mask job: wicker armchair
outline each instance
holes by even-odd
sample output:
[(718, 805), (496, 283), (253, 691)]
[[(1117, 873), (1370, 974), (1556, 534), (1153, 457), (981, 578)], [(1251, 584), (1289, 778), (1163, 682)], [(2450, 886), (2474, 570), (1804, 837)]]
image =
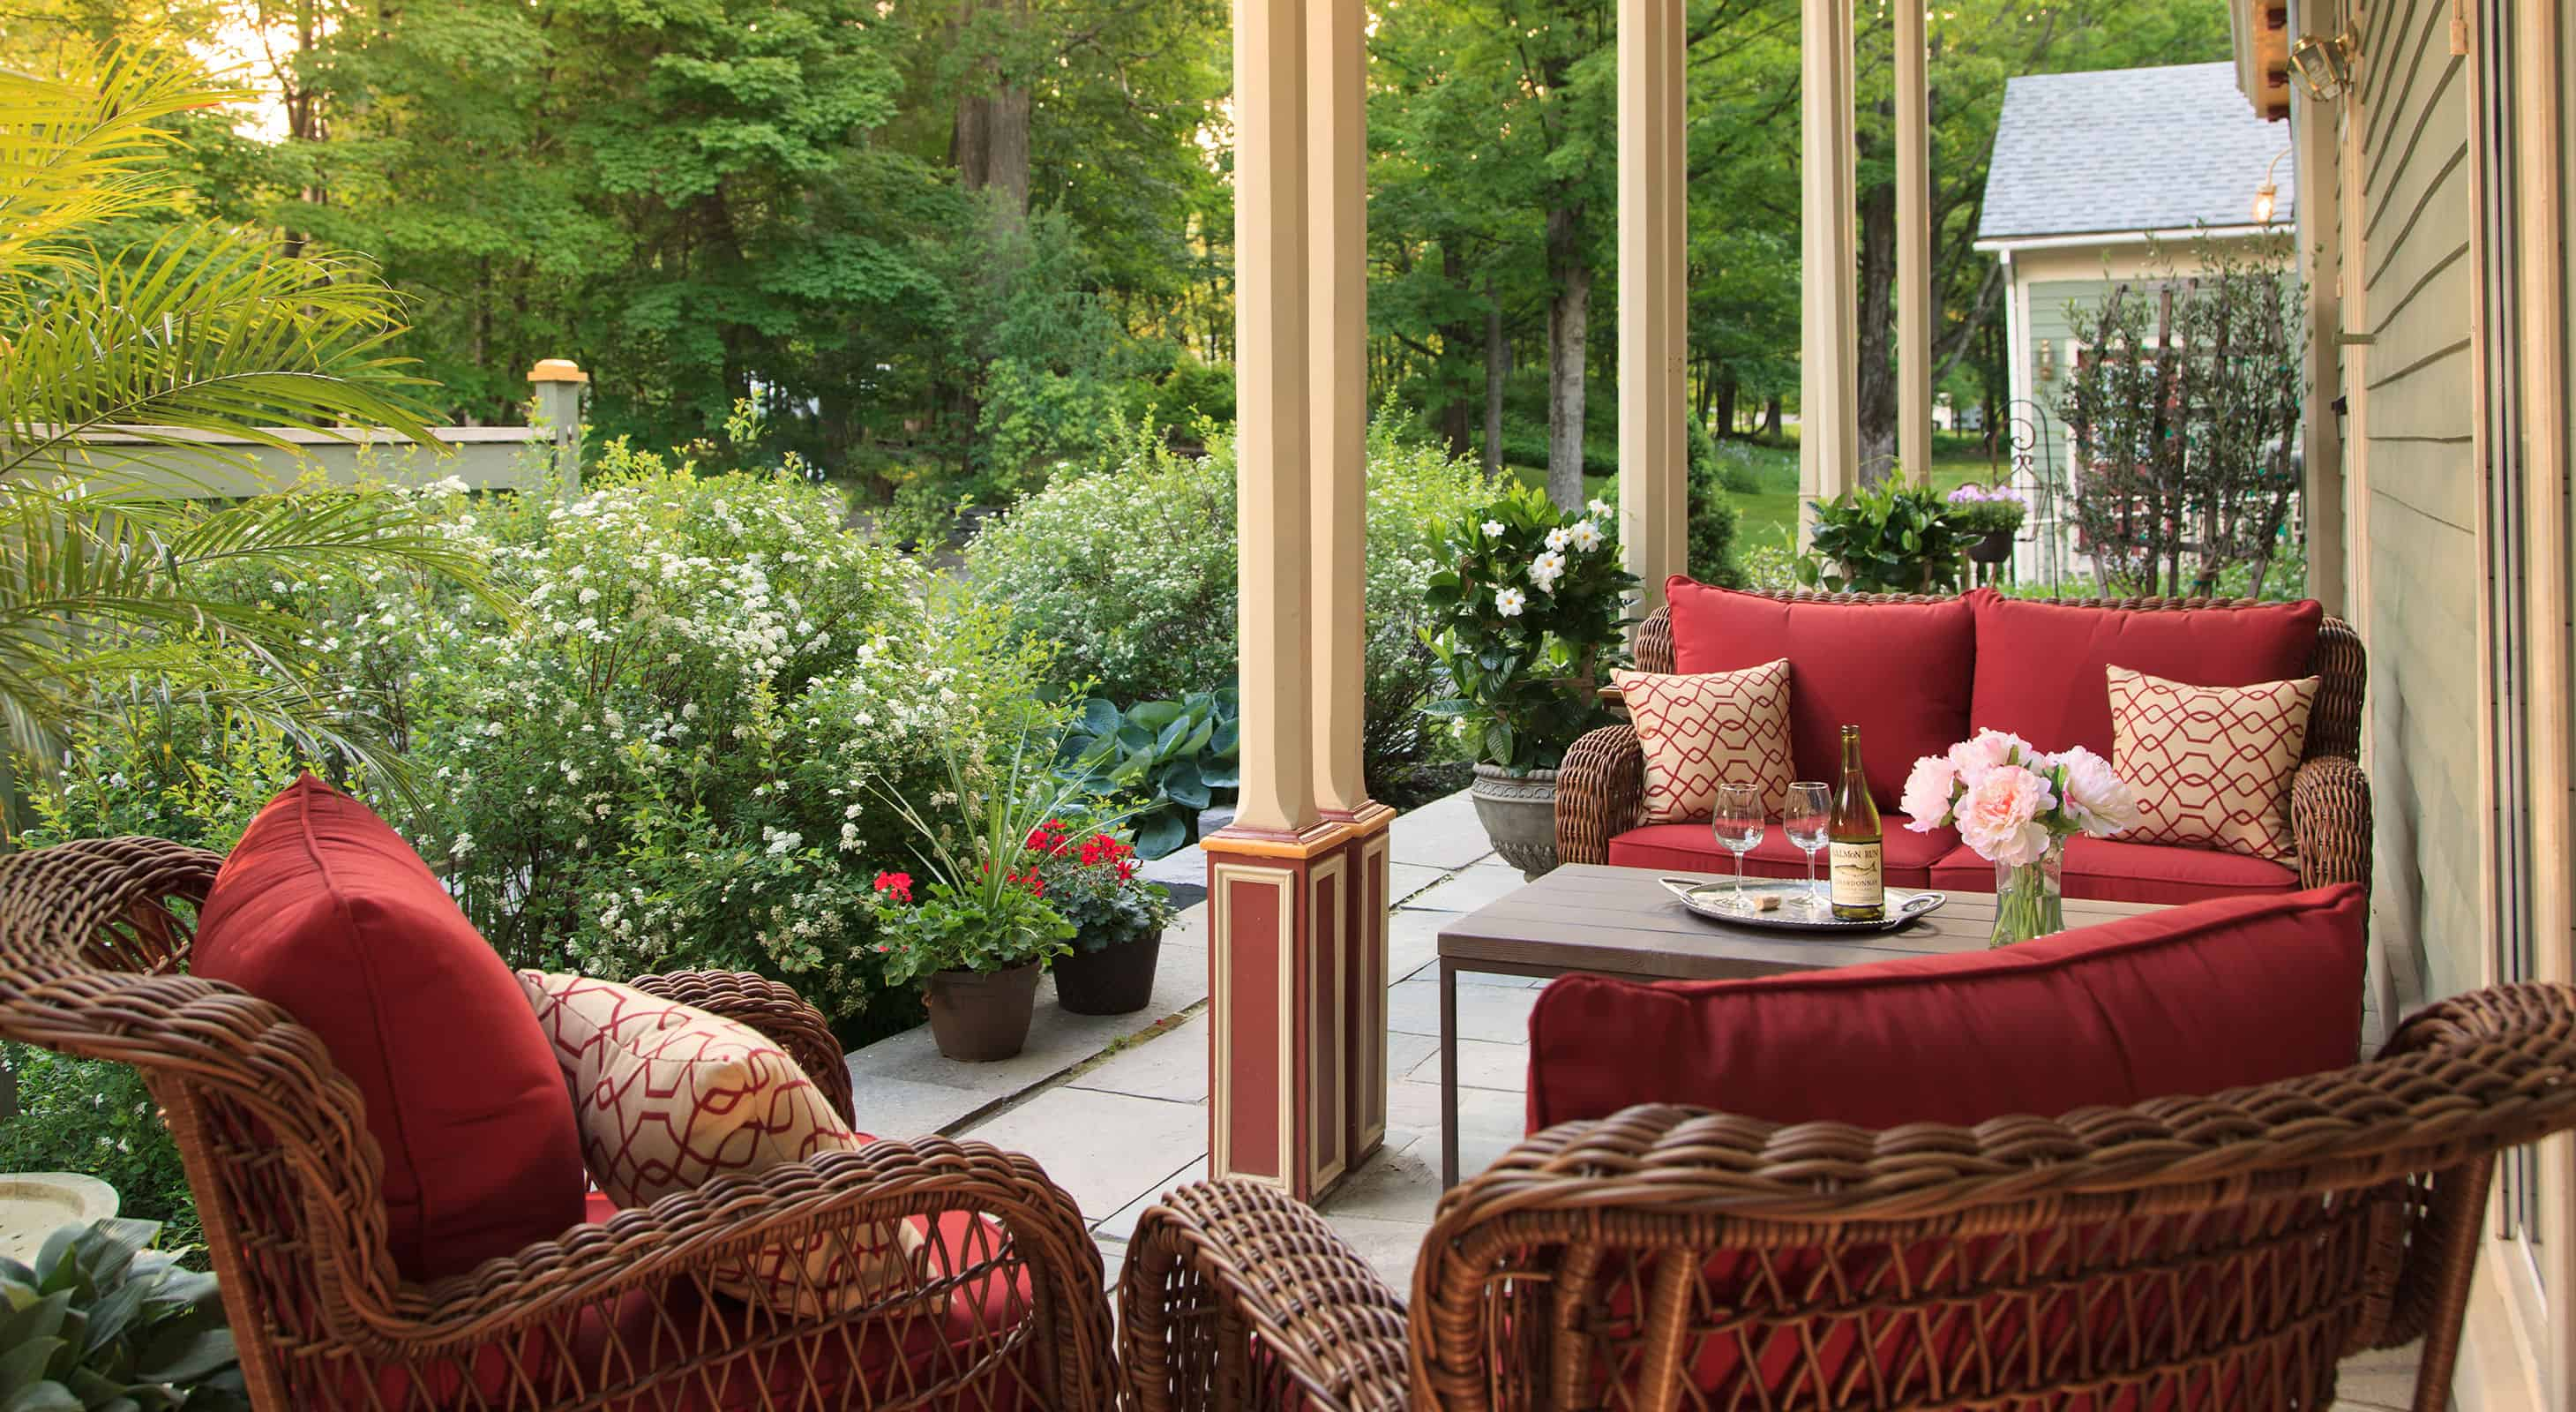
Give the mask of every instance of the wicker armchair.
[(2576, 1125), (2576, 987), (2522, 984), (2444, 1001), (2406, 1023), (2376, 1062), (2260, 1087), (2047, 1117), (1998, 1117), (1971, 1129), (1922, 1124), (1875, 1132), (1824, 1122), (1788, 1127), (1674, 1107), (1643, 1107), (1542, 1132), (1445, 1197), (1417, 1265), (1410, 1307), (1313, 1212), (1269, 1188), (1223, 1181), (1181, 1189), (1143, 1217), (1121, 1276), (1122, 1354), (1139, 1409), (1755, 1408), (1786, 1412), (2079, 1408), (2233, 1409), (2331, 1406), (2338, 1358), (2422, 1339), (2418, 1412), (2445, 1408), (2495, 1155)]
[[(156, 839), (88, 840), (0, 859), (0, 1036), (139, 1067), (175, 1135), (203, 1221), (254, 1404), (268, 1412), (315, 1408), (780, 1409), (878, 1407), (1109, 1409), (1119, 1397), (1101, 1263), (1074, 1203), (1030, 1161), (974, 1142), (888, 1141), (752, 1176), (724, 1178), (423, 1287), (400, 1280), (388, 1250), (379, 1158), (354, 1084), (335, 1069), (319, 1038), (282, 1010), (230, 986), (181, 974), (194, 918), (221, 858)], [(761, 1249), (911, 1217), (952, 1233), (925, 1257), (914, 1286), (832, 1313), (743, 1305), (715, 1293), (712, 1273)], [(852, 1107), (846, 1067), (821, 1016), (786, 987), (746, 974), (647, 976), (635, 985), (743, 1021), (785, 1044), (847, 1119)]]
[[(2366, 678), (2366, 654), (2357, 633), (2340, 618), (2326, 617), (2320, 627), (2313, 670), (2322, 678), (2310, 719), (2301, 765), (2293, 779), (2291, 811), (2301, 885), (2310, 888), (2348, 881), (2369, 885), (2373, 809), (2367, 780), (2358, 763), (2360, 726)], [(1608, 863), (1610, 839), (1644, 822), (1642, 750), (1633, 727), (1622, 723), (1588, 732), (1569, 750), (1559, 771), (1556, 822), (1559, 862)], [(1669, 673), (1675, 660), (1669, 608), (1656, 610), (1639, 628), (1633, 654), (1640, 670)], [(2199, 598), (2068, 599), (2068, 606), (2144, 611), (2251, 606), (2251, 600)], [(1942, 601), (1922, 594), (1766, 594), (1783, 600), (1862, 604)]]

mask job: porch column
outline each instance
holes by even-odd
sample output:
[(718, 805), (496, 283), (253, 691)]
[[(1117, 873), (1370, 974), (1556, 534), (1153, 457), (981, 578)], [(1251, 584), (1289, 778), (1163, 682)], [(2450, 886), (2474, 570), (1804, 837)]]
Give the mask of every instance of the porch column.
[(1663, 603), (1665, 578), (1687, 570), (1687, 465), (1685, 371), (1686, 140), (1683, 114), (1686, 41), (1681, 0), (1620, 0), (1617, 19), (1620, 531), (1627, 568), (1642, 580), (1641, 616)]
[(2345, 614), (2345, 485), (2340, 423), (2332, 407), (2340, 392), (2341, 278), (2339, 244), (2316, 234), (2329, 228), (2328, 219), (2341, 205), (2337, 107), (2312, 101), (2301, 84), (2290, 84), (2295, 150), (2295, 220), (2291, 229), (2307, 291), (2308, 344), (2305, 357), (2309, 394), (2302, 410), (2303, 509), (2307, 548), (2307, 593), (2332, 614)]
[(1894, 17), (1894, 83), (1896, 184), (1897, 362), (1899, 414), (1897, 453), (1901, 470), (1915, 485), (1931, 484), (1932, 384), (1932, 328), (1936, 314), (1932, 298), (1928, 150), (1928, 110), (1925, 0), (1897, 0)]
[(1366, 928), (1365, 898), (1384, 900), (1386, 810), (1367, 801), (1359, 770), (1360, 536), (1364, 376), (1364, 154), (1360, 0), (1240, 0), (1235, 14), (1238, 387), (1238, 531), (1242, 784), (1237, 821), (1209, 838), (1212, 1174), (1270, 1183), (1308, 1200), (1336, 1181), (1383, 1124), (1383, 931)]
[(1805, 502), (1836, 497), (1857, 486), (1856, 254), (1853, 43), (1851, 0), (1802, 0), (1802, 334), (1800, 433), (1802, 530), (1811, 524)]

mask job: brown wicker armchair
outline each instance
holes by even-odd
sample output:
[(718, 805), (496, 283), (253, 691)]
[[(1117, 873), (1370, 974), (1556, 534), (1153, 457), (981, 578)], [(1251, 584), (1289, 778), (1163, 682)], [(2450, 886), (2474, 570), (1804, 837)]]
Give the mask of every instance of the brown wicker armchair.
[[(2292, 790), (2292, 818), (2301, 886), (2310, 888), (2348, 881), (2369, 885), (2373, 809), (2368, 782), (2358, 763), (2360, 726), (2367, 668), (2363, 644), (2347, 622), (2328, 616), (2320, 626), (2313, 670), (2322, 678)], [(1608, 863), (1610, 839), (1644, 822), (1643, 755), (1633, 727), (1622, 723), (1588, 732), (1568, 752), (1558, 775), (1556, 826), (1559, 862)], [(1674, 647), (1669, 609), (1658, 609), (1639, 628), (1633, 655), (1640, 670), (1669, 673), (1674, 669)], [(2144, 611), (2250, 606), (2252, 600), (2196, 598), (2067, 599), (2068, 606)], [(1765, 594), (1784, 600), (1862, 604), (1941, 601), (1921, 594)]]
[(1222, 1182), (1183, 1188), (1143, 1217), (1121, 1276), (1122, 1354), (1139, 1409), (1754, 1408), (1800, 1412), (2119, 1407), (2289, 1409), (2331, 1406), (2340, 1357), (2423, 1339), (2416, 1408), (2445, 1408), (2495, 1154), (2576, 1125), (2576, 987), (2523, 984), (2437, 1004), (2405, 1025), (2376, 1062), (2261, 1087), (2047, 1117), (1999, 1117), (1971, 1129), (1922, 1124), (1875, 1132), (1827, 1122), (1786, 1127), (1682, 1108), (1646, 1107), (1541, 1133), (1444, 1198), (1416, 1270), (1410, 1308), (1312, 1212), (1267, 1187)]
[[(1109, 1409), (1119, 1397), (1101, 1263), (1074, 1203), (1030, 1161), (974, 1142), (888, 1141), (747, 1177), (726, 1177), (426, 1286), (403, 1283), (388, 1252), (379, 1156), (355, 1084), (336, 1070), (318, 1037), (280, 1009), (227, 985), (182, 975), (194, 915), (221, 861), (218, 855), (153, 839), (88, 840), (0, 859), (0, 1036), (138, 1067), (178, 1139), (256, 1406), (265, 1409), (787, 1409), (792, 1408)], [(908, 1218), (939, 1232), (910, 1287), (832, 1313), (731, 1301), (716, 1292), (713, 1272), (764, 1248)], [(643, 978), (636, 985), (740, 1020), (785, 1043), (847, 1119), (852, 1107), (847, 1070), (823, 1018), (786, 987), (749, 975), (704, 973)]]

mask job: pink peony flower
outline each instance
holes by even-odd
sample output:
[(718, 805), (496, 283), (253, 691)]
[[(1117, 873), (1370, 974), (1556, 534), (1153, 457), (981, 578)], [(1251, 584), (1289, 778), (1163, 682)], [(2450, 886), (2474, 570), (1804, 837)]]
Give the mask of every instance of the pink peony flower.
[(1943, 756), (1918, 757), (1904, 785), (1900, 808), (1910, 817), (1906, 827), (1913, 831), (1927, 833), (1947, 823), (1959, 782), (1958, 772)]
[(2037, 753), (2026, 740), (2009, 733), (1989, 729), (1979, 731), (1973, 739), (1952, 746), (1947, 758), (1962, 782), (1972, 786), (1987, 772), (2013, 763), (2014, 753), (2018, 750), (2020, 762), (2031, 762)]
[(2037, 861), (2048, 849), (2052, 833), (2037, 819), (2057, 806), (2046, 779), (2020, 766), (2004, 765), (1991, 768), (1969, 783), (1967, 793), (1957, 807), (1957, 826), (1964, 840), (1976, 853), (1992, 862), (2017, 867)]
[(2063, 792), (2066, 811), (2084, 831), (2095, 836), (2107, 836), (2137, 826), (2140, 808), (2131, 788), (2100, 755), (2078, 746), (2057, 753), (2052, 760), (2064, 770)]

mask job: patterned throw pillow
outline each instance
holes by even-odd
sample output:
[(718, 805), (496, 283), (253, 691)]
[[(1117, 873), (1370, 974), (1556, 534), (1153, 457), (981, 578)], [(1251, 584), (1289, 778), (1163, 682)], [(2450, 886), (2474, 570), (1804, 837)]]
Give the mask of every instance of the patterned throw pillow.
[(2194, 687), (2111, 665), (2107, 670), (2114, 738), (2113, 770), (2131, 785), (2140, 804), (2140, 825), (2122, 835), (2124, 841), (2183, 844), (2290, 863), (2296, 855), (2289, 800), (2320, 681), (2317, 677), (2233, 687)]
[(1783, 810), (1792, 773), (1789, 716), (1790, 663), (1784, 658), (1746, 669), (1696, 675), (1667, 675), (1620, 669), (1613, 672), (1643, 747), (1646, 820), (1652, 824), (1709, 819), (1720, 783), (1759, 784), (1767, 810)]
[[(570, 1088), (585, 1162), (600, 1190), (621, 1207), (641, 1206), (725, 1174), (753, 1174), (829, 1151), (858, 1149), (871, 1140), (846, 1128), (818, 1088), (780, 1045), (746, 1025), (610, 981), (528, 970), (516, 974)], [(767, 1248), (717, 1277), (718, 1287), (741, 1297), (811, 1315), (854, 1307), (910, 1281), (921, 1236), (907, 1222), (818, 1232), (798, 1242)]]

